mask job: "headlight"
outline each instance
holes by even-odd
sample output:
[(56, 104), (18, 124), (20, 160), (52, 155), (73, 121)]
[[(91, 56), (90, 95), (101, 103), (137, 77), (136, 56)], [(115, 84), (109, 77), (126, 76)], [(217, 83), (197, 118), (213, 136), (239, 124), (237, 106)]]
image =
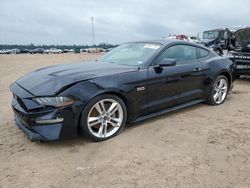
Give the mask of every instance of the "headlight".
[(72, 99), (67, 97), (38, 97), (40, 98), (36, 98), (32, 99), (34, 100), (39, 104), (45, 106), (49, 106), (60, 107), (70, 105), (74, 103), (76, 101)]

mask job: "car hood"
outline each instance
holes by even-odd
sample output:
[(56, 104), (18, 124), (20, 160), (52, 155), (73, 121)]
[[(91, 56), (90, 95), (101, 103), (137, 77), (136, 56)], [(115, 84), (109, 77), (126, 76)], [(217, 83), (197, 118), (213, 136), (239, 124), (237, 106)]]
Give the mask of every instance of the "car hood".
[(235, 37), (238, 42), (243, 49), (249, 49), (250, 47), (249, 48), (250, 42), (250, 28), (245, 28), (243, 29), (237, 30), (234, 34)]
[(64, 88), (65, 88), (69, 85), (82, 81), (88, 80), (94, 78), (116, 74), (132, 71), (138, 70), (138, 68), (130, 66), (119, 65), (111, 63), (97, 62), (84, 62), (78, 63), (67, 64), (52, 66), (36, 70), (32, 72), (25, 75), (16, 81), (17, 84), (28, 91), (32, 94), (36, 96), (46, 96), (55, 95)]

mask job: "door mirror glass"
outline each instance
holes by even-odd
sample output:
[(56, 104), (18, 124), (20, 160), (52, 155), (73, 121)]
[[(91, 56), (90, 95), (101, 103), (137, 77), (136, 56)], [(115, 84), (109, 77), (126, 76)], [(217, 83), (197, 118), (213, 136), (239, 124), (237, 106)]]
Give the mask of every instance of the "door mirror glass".
[(175, 66), (176, 64), (176, 60), (175, 59), (167, 58), (163, 58), (159, 63), (158, 65), (161, 67)]

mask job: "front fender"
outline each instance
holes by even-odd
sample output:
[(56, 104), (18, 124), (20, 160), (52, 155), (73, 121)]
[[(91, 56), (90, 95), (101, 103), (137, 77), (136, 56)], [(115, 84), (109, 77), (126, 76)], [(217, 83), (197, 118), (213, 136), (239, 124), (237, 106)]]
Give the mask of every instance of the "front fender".
[[(75, 84), (64, 91), (60, 94), (72, 96), (78, 101), (82, 104), (81, 107), (81, 112), (87, 103), (95, 97), (102, 94), (107, 93), (111, 93), (116, 95), (123, 99), (126, 104), (128, 112), (129, 117), (127, 119), (129, 121), (136, 118), (141, 115), (147, 112), (146, 104), (147, 102), (147, 69), (141, 69), (137, 70), (110, 76), (104, 76), (84, 81)], [(143, 86), (144, 90), (137, 90)]]
[[(128, 113), (128, 117), (127, 119), (130, 123), (130, 120), (134, 119), (136, 117), (132, 117), (140, 110), (141, 105), (136, 105), (139, 103), (146, 103), (146, 92), (142, 96), (137, 93), (136, 94), (136, 89), (135, 89), (138, 84), (117, 84), (117, 82), (100, 82), (100, 80), (88, 80), (90, 81), (85, 81), (77, 83), (66, 90), (64, 92), (60, 93), (60, 95), (67, 96), (75, 98), (78, 104), (77, 109), (76, 118), (80, 118), (81, 113), (84, 109), (85, 107), (93, 98), (98, 96), (98, 95), (110, 93), (118, 96), (123, 100), (127, 108)], [(139, 99), (141, 101), (138, 101), (138, 97)]]

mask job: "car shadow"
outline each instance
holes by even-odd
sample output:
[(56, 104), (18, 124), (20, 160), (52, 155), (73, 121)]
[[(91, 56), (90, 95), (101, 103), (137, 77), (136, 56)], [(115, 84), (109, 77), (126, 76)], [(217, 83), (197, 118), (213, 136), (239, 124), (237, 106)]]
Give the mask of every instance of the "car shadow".
[(66, 139), (62, 140), (49, 141), (45, 142), (38, 142), (34, 143), (42, 147), (52, 147), (50, 148), (57, 147), (68, 147), (83, 146), (87, 144), (87, 143), (91, 143), (91, 140), (89, 140), (83, 137), (79, 136), (75, 138)]
[(180, 115), (179, 114), (192, 111), (200, 108), (203, 106), (208, 106), (204, 103), (201, 103), (197, 104), (181, 109), (170, 112), (164, 113), (165, 114), (158, 115), (154, 117), (137, 122), (126, 125), (126, 128), (123, 130), (126, 131), (126, 129), (133, 128), (140, 126), (146, 123), (153, 123), (160, 120), (168, 118), (169, 116), (173, 117), (172, 116)]
[(242, 76), (242, 77), (238, 79), (238, 81), (245, 82), (249, 82), (250, 80), (250, 76)]

